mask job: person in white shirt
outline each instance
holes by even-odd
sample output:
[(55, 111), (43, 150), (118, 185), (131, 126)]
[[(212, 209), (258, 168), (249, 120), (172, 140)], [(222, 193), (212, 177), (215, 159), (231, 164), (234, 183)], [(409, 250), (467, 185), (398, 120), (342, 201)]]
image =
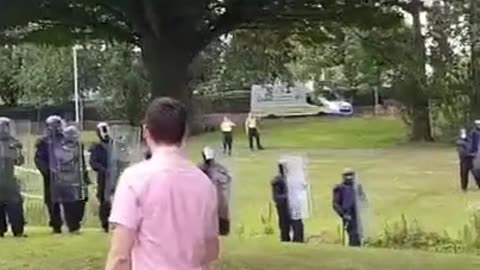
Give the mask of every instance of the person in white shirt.
[(258, 151), (259, 150), (263, 150), (263, 147), (261, 146), (260, 139), (260, 135), (258, 129), (258, 121), (256, 117), (251, 113), (249, 113), (247, 118), (245, 122), (245, 128), (247, 135), (249, 139), (249, 144), (250, 148), (253, 152), (254, 149), (253, 140), (255, 138)]
[(222, 134), (223, 134), (223, 150), (224, 154), (226, 154), (231, 155), (232, 151), (233, 137), (233, 129), (236, 125), (226, 116), (225, 116), (220, 126)]

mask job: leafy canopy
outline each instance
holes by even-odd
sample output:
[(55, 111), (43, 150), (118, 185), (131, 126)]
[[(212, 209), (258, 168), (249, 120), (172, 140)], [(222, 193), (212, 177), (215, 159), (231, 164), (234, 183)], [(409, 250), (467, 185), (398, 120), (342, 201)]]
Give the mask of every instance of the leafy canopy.
[(215, 38), (236, 29), (292, 26), (305, 31), (316, 27), (314, 22), (340, 21), (346, 24), (359, 24), (369, 27), (375, 25), (387, 25), (396, 21), (399, 16), (391, 16), (391, 7), (393, 0), (220, 0), (145, 0), (141, 1), (131, 0), (14, 0), (16, 1), (0, 1), (0, 31), (3, 42), (36, 41), (63, 44), (78, 40), (95, 38), (120, 40), (141, 45), (144, 37), (153, 37), (158, 40), (168, 40), (191, 51), (200, 51)]

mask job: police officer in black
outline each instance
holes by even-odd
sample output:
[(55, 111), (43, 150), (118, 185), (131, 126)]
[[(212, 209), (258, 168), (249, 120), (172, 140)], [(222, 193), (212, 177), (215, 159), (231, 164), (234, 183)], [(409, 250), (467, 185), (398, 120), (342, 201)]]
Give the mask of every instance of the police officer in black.
[[(302, 220), (292, 220), (290, 211), (289, 206), (288, 196), (288, 192), (286, 180), (286, 170), (287, 170), (285, 162), (279, 160), (278, 167), (279, 173), (273, 180), (271, 184), (272, 188), (272, 196), (276, 207), (278, 218), (278, 224), (280, 231), (280, 238), (282, 242), (291, 242), (291, 241), (300, 243), (304, 242), (304, 228)], [(293, 230), (293, 238), (290, 236)]]
[(63, 139), (63, 130), (65, 125), (63, 119), (56, 115), (51, 115), (46, 120), (46, 124), (45, 135), (38, 139), (35, 146), (36, 150), (35, 155), (35, 165), (40, 172), (43, 178), (44, 190), (44, 202), (48, 210), (49, 218), (50, 218), (49, 225), (53, 229), (53, 233), (61, 233), (61, 226), (58, 221), (61, 220), (61, 213), (60, 204), (52, 203), (51, 198), (51, 184), (50, 155), (52, 145), (60, 143)]
[(99, 205), (98, 213), (102, 228), (105, 232), (109, 232), (109, 224), (108, 220), (111, 210), (111, 202), (105, 196), (106, 192), (105, 191), (108, 174), (111, 169), (109, 162), (112, 159), (108, 156), (111, 154), (111, 138), (108, 124), (104, 122), (97, 124), (96, 132), (99, 142), (92, 145), (89, 151), (90, 153), (90, 158), (89, 162), (91, 167), (97, 174), (97, 192), (96, 194)]
[(8, 229), (8, 225), (10, 225), (14, 237), (20, 237), (24, 236), (24, 230), (25, 222), (22, 196), (20, 192), (20, 186), (15, 175), (15, 166), (23, 165), (25, 159), (22, 151), (23, 147), (21, 143), (12, 135), (12, 123), (10, 119), (5, 117), (0, 117), (0, 201), (0, 237), (4, 236)]
[[(462, 191), (466, 192), (468, 188), (469, 176), (473, 168), (473, 159), (474, 157), (471, 152), (471, 139), (467, 135), (466, 129), (461, 129), (459, 137), (457, 141), (457, 151), (459, 156), (460, 178), (460, 182)], [(477, 183), (479, 186), (480, 188), (480, 183)]]

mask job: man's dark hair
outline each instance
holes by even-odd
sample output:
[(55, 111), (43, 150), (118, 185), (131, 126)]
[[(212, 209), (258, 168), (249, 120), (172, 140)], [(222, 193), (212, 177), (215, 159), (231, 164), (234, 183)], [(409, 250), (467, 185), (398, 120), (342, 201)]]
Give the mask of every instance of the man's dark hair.
[(180, 145), (187, 131), (188, 114), (184, 105), (180, 102), (171, 98), (164, 97), (162, 98), (157, 98), (151, 102), (146, 111), (145, 116), (144, 123), (151, 136), (152, 139), (155, 143), (173, 145)]

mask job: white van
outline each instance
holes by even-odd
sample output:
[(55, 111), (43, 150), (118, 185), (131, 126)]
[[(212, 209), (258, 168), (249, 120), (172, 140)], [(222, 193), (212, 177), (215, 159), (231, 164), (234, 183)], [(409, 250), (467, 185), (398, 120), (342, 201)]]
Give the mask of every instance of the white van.
[(275, 116), (303, 116), (323, 114), (348, 116), (353, 114), (353, 106), (338, 95), (331, 91), (322, 91), (316, 94), (312, 93), (307, 94), (308, 90), (304, 85), (300, 84), (291, 85), (279, 83), (268, 85), (253, 85), (251, 91), (251, 102), (250, 111), (260, 117)]
[(278, 116), (278, 117), (287, 116), (301, 116), (316, 115), (322, 113), (324, 111), (322, 106), (307, 103), (307, 89), (301, 85), (291, 85), (280, 83), (264, 85), (253, 85), (251, 91), (251, 98), (250, 111), (259, 117)]

